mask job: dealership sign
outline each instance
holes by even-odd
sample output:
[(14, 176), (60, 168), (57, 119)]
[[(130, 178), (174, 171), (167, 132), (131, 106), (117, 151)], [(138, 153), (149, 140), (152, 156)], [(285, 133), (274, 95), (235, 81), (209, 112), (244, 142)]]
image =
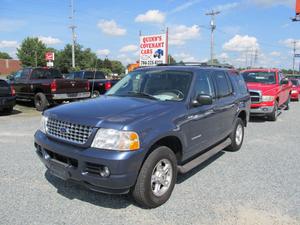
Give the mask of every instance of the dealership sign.
[(159, 64), (163, 64), (167, 63), (168, 53), (168, 33), (164, 34), (161, 34), (144, 36), (140, 36), (140, 66), (154, 66)]
[(48, 61), (54, 61), (54, 52), (46, 52), (45, 55), (45, 60)]

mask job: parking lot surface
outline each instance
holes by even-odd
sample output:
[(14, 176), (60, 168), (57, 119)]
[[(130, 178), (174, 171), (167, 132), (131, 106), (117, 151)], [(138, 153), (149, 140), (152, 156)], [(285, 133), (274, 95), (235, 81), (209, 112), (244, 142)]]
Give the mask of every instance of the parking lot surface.
[(106, 195), (87, 190), (79, 185), (61, 180), (50, 175), (36, 155), (33, 145), (33, 136), (35, 131), (39, 126), (41, 114), (27, 105), (17, 106), (13, 114), (0, 116), (0, 224), (6, 225), (21, 224), (73, 224), (150, 224), (241, 224), (300, 224), (300, 103), (292, 103), (290, 111), (284, 111), (279, 117), (277, 122), (270, 122), (259, 119), (253, 119), (248, 125), (243, 147), (239, 152), (222, 152), (211, 159), (185, 175), (180, 175), (170, 200), (161, 207), (150, 210), (143, 209), (134, 204), (130, 196), (120, 196)]

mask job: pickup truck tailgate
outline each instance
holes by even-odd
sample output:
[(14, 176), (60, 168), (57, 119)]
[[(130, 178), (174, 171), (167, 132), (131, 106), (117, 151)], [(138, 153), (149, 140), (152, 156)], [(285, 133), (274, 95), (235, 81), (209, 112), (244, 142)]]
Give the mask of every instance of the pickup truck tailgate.
[(61, 79), (57, 79), (56, 82), (56, 93), (58, 94), (73, 93), (77, 93), (88, 92), (88, 88), (87, 90), (88, 84), (86, 80), (75, 80)]

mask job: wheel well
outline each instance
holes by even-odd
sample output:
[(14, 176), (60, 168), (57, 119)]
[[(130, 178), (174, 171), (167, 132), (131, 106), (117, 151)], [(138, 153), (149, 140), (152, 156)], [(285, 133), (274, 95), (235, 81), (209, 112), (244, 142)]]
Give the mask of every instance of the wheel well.
[(245, 126), (247, 126), (247, 115), (245, 111), (241, 111), (238, 116), (240, 118), (241, 118), (244, 123)]
[(279, 97), (277, 97), (276, 100), (279, 104)]
[(175, 136), (167, 136), (157, 141), (152, 145), (148, 154), (149, 154), (155, 149), (159, 146), (165, 146), (169, 148), (173, 151), (176, 156), (178, 164), (179, 162), (180, 164), (182, 157), (182, 146), (181, 142), (179, 138)]

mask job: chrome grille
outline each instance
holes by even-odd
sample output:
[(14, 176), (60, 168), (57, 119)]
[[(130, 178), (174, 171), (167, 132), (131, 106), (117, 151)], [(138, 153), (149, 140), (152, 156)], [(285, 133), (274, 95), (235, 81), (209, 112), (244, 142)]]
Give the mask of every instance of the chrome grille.
[(248, 91), (250, 92), (251, 102), (254, 103), (260, 103), (261, 101), (261, 92), (259, 91), (253, 90)]
[(93, 128), (89, 126), (81, 125), (68, 122), (64, 121), (57, 120), (50, 118), (49, 118), (47, 122), (47, 134), (48, 134), (53, 137), (63, 140), (78, 144), (85, 144), (90, 136), (92, 132)]

